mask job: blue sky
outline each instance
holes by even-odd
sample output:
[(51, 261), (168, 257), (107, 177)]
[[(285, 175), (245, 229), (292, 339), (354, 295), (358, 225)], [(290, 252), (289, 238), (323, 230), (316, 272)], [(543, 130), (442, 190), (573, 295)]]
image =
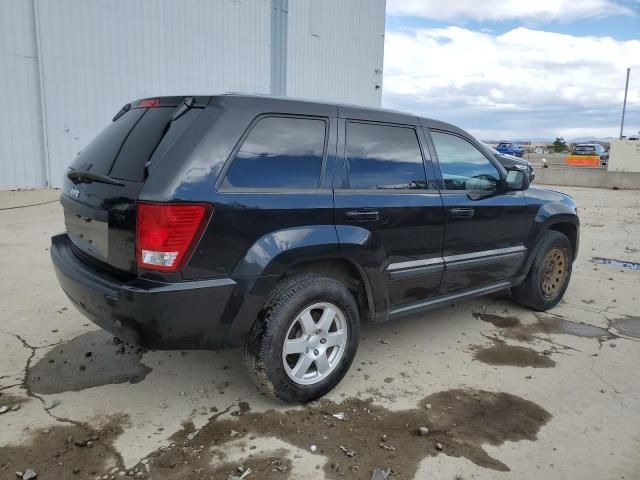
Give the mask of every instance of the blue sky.
[(447, 0), (387, 0), (383, 106), (407, 111), (452, 122), (483, 138), (499, 139), (504, 138), (533, 139), (563, 136), (568, 139), (580, 137), (614, 137), (618, 135), (626, 67), (632, 67), (625, 130), (626, 135), (636, 134), (640, 128), (640, 0)]

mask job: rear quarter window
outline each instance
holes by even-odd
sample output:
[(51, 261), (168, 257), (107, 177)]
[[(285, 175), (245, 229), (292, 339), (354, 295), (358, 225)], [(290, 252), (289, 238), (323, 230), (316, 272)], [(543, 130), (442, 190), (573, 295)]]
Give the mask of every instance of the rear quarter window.
[(327, 124), (325, 119), (275, 117), (264, 117), (257, 121), (243, 142), (228, 169), (222, 184), (222, 188), (247, 188), (251, 189), (280, 188), (315, 188), (319, 186), (325, 147)]

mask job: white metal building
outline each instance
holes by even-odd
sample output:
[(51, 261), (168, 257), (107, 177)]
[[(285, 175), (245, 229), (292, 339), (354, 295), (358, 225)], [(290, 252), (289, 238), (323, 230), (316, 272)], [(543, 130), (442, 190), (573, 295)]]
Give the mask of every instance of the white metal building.
[(0, 188), (60, 185), (64, 170), (76, 154), (107, 124), (122, 105), (133, 99), (159, 95), (237, 92), (283, 95), (379, 107), (381, 97), (386, 0), (0, 0)]

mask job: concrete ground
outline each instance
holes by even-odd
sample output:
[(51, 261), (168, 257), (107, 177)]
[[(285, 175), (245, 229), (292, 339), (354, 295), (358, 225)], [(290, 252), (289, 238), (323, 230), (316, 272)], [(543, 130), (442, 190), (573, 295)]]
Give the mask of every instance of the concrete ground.
[(640, 192), (559, 187), (578, 199), (582, 224), (581, 247), (571, 283), (562, 303), (546, 314), (536, 314), (499, 297), (485, 297), (388, 324), (364, 326), (359, 351), (350, 372), (327, 399), (301, 407), (285, 406), (261, 396), (243, 371), (241, 352), (145, 352), (123, 344), (97, 329), (73, 308), (58, 286), (49, 259), (49, 236), (64, 229), (57, 191), (0, 192), (0, 413), (0, 479), (33, 469), (40, 479), (99, 478), (236, 478), (257, 479), (385, 478), (384, 468), (392, 468), (390, 479), (640, 479), (640, 273), (633, 264), (612, 264), (594, 257), (640, 263)]
[(565, 165), (565, 159), (568, 153), (558, 153), (548, 152), (543, 154), (529, 153), (524, 154), (523, 158), (529, 161), (536, 167), (541, 167), (543, 163), (541, 159), (545, 159), (549, 165)]

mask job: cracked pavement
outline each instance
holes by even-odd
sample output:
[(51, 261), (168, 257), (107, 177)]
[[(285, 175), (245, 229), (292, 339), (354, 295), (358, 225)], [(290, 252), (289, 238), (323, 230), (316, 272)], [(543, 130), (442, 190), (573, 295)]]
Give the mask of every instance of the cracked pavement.
[[(129, 472), (142, 478), (225, 478), (248, 471), (245, 479), (370, 478), (374, 467), (395, 469), (390, 479), (415, 478), (537, 479), (541, 478), (640, 479), (640, 271), (593, 263), (592, 256), (640, 263), (640, 192), (557, 187), (577, 198), (582, 223), (580, 252), (564, 302), (549, 312), (536, 315), (499, 296), (479, 298), (392, 323), (364, 326), (359, 351), (350, 372), (326, 400), (302, 407), (283, 406), (260, 395), (244, 372), (241, 351), (142, 352), (117, 343), (78, 313), (60, 290), (49, 261), (49, 237), (65, 228), (55, 189), (0, 193), (0, 349), (0, 406), (12, 407), (0, 416), (0, 478), (15, 478), (14, 472), (33, 468), (41, 478), (114, 478)], [(424, 438), (414, 432), (421, 425), (433, 431)], [(471, 410), (474, 398), (482, 404), (480, 411)], [(356, 450), (352, 458), (339, 447)], [(335, 420), (338, 413), (345, 413), (346, 420)]]

